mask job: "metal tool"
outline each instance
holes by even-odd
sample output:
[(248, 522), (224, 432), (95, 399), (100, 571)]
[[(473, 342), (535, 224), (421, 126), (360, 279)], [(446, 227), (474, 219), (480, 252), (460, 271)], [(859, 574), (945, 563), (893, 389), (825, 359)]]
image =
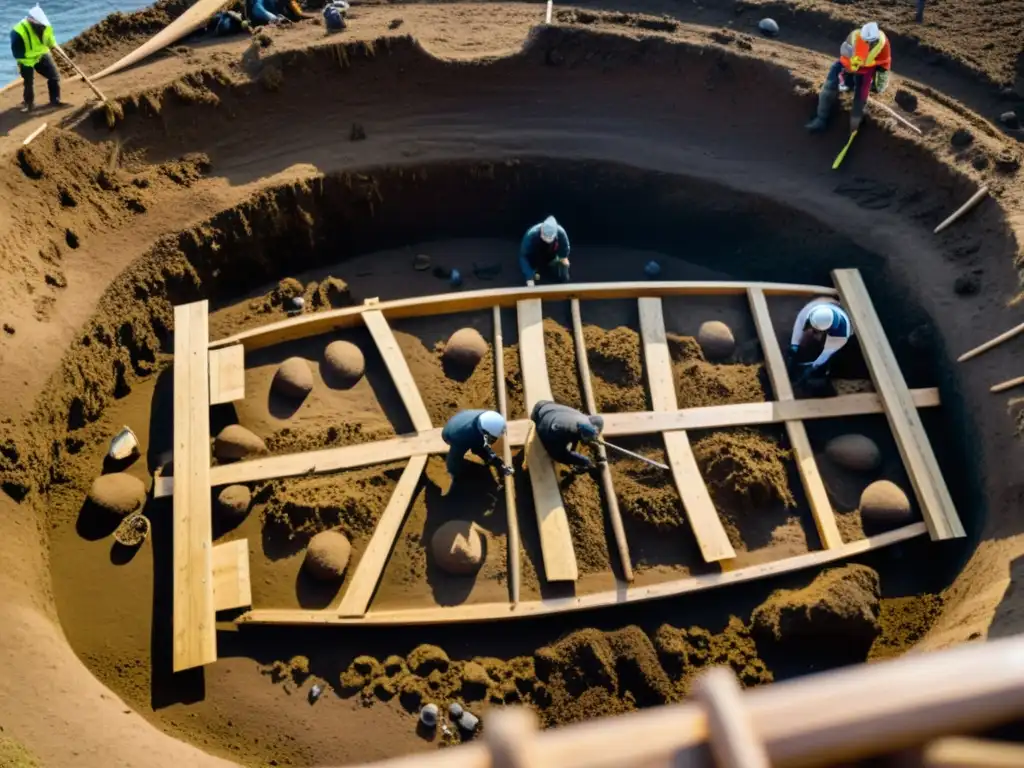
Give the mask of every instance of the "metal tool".
[(602, 440), (598, 440), (597, 442), (602, 445), (642, 461), (648, 464), (663, 470), (669, 471), (670, 467), (664, 464), (657, 462), (646, 457), (628, 450)]

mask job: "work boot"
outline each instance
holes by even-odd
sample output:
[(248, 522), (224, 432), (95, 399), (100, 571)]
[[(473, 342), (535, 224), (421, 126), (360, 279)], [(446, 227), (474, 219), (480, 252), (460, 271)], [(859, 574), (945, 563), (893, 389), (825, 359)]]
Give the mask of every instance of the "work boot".
[(826, 85), (819, 94), (819, 99), (816, 116), (804, 126), (808, 131), (812, 133), (822, 132), (826, 129), (830, 115), (838, 94), (836, 89), (830, 88)]

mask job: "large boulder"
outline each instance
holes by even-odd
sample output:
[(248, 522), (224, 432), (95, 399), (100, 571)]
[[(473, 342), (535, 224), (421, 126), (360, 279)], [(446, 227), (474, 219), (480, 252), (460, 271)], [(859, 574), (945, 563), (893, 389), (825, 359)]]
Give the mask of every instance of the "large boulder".
[(859, 506), (862, 520), (867, 523), (873, 523), (879, 525), (896, 525), (910, 522), (912, 517), (912, 511), (909, 499), (903, 490), (895, 484), (887, 480), (880, 480), (870, 484), (862, 493)]
[(859, 434), (847, 434), (836, 437), (827, 443), (825, 451), (827, 457), (836, 464), (844, 468), (860, 472), (869, 472), (877, 469), (881, 463), (881, 451), (875, 442), (866, 436)]
[(251, 500), (251, 491), (246, 485), (231, 485), (226, 487), (219, 493), (217, 501), (220, 513), (229, 519), (240, 520), (248, 513)]
[(722, 359), (727, 358), (733, 354), (736, 344), (734, 336), (730, 328), (724, 322), (716, 321), (703, 322), (699, 329), (697, 338), (705, 357), (709, 360)]
[(450, 337), (445, 346), (443, 354), (445, 363), (464, 369), (474, 369), (488, 352), (488, 343), (475, 328), (467, 327), (458, 330)]
[(881, 630), (879, 622), (880, 602), (880, 584), (878, 574), (872, 569), (856, 563), (820, 573), (810, 585), (801, 589), (778, 590), (754, 610), (751, 618), (752, 630), (758, 642), (788, 649), (806, 649), (863, 659)]
[(328, 530), (315, 535), (310, 541), (307, 549), (303, 566), (312, 578), (322, 581), (336, 581), (341, 579), (349, 562), (351, 551), (350, 542), (342, 532), (337, 530)]
[(431, 541), (431, 550), (435, 561), (439, 568), (452, 575), (472, 575), (479, 569), (483, 561), (483, 539), (476, 527), (470, 522), (459, 520), (451, 520), (440, 526), (434, 534)]
[(329, 343), (324, 352), (324, 369), (325, 377), (338, 382), (346, 386), (353, 386), (365, 373), (365, 358), (359, 347), (352, 343), (340, 340)]
[(313, 375), (309, 365), (305, 359), (300, 357), (291, 357), (284, 361), (277, 370), (272, 383), (273, 390), (279, 395), (293, 399), (301, 399), (307, 396), (312, 390), (314, 383)]
[(267, 453), (267, 449), (263, 440), (249, 430), (238, 424), (226, 426), (216, 437), (214, 443), (214, 454), (218, 460), (244, 459), (256, 455), (261, 455)]
[(100, 476), (95, 479), (88, 494), (88, 498), (91, 503), (103, 511), (113, 516), (124, 517), (131, 513), (136, 511), (143, 506), (147, 495), (145, 485), (140, 479), (126, 473), (119, 472)]

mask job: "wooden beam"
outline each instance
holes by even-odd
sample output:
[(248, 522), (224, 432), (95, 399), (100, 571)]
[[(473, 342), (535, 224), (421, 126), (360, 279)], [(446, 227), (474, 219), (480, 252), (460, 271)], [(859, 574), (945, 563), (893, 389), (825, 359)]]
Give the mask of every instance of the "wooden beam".
[[(830, 398), (699, 407), (668, 413), (641, 412), (604, 415), (606, 437), (657, 434), (667, 430), (707, 429), (782, 423), (786, 421), (850, 417), (883, 413), (881, 401), (877, 393), (857, 393)], [(219, 486), (316, 473), (332, 472), (403, 460), (415, 455), (444, 454), (449, 449), (440, 437), (441, 429), (434, 429), (422, 433), (369, 443), (261, 458), (213, 467), (210, 473), (211, 485)], [(512, 447), (524, 445), (530, 422), (524, 419), (509, 422), (507, 440)], [(915, 406), (919, 408), (940, 406), (938, 389), (911, 390)], [(173, 494), (173, 477), (156, 477), (154, 481), (154, 498), (162, 498)]]
[(859, 272), (854, 269), (841, 269), (832, 273), (845, 308), (852, 320), (856, 338), (859, 342), (912, 484), (932, 539), (940, 540), (964, 537), (965, 533), (910, 393)]
[[(625, 580), (632, 583), (634, 577), (629, 549), (610, 469), (607, 462), (607, 452), (603, 445), (598, 444), (597, 451), (600, 458), (604, 462), (601, 468), (601, 480), (609, 518), (618, 550), (620, 562)], [(574, 298), (571, 302), (571, 307), (575, 344), (584, 404), (591, 416), (597, 413), (583, 329), (579, 300)]]
[(922, 767), (927, 768), (1021, 768), (1024, 764), (1024, 748), (1022, 744), (967, 737), (947, 736), (932, 741), (924, 748), (922, 756)]
[[(816, 463), (816, 459), (803, 423), (799, 421), (786, 421), (785, 425), (801, 479), (816, 525), (822, 546), (826, 548), (840, 547), (843, 543), (828, 494)], [(776, 398), (780, 401), (791, 401), (795, 399), (787, 368), (771, 318), (763, 291), (752, 287), (748, 292), (748, 297), (763, 352), (764, 359)]]
[(210, 450), (208, 344), (208, 312), (206, 300), (174, 307), (173, 424), (173, 472), (177, 488), (173, 502), (173, 668), (175, 672), (215, 662), (217, 657), (212, 568), (212, 511), (210, 487)]
[[(539, 439), (534, 439), (525, 448), (539, 531), (545, 575), (547, 581), (575, 581), (578, 577), (578, 568), (571, 537), (571, 532), (561, 496), (553, 463)], [(517, 316), (522, 379), (527, 414), (531, 413), (535, 404), (542, 400), (553, 400), (548, 376), (541, 301), (537, 298), (517, 303)]]
[(225, 347), (211, 349), (209, 353), (210, 385), (210, 404), (214, 405), (244, 399), (245, 391), (244, 347), (239, 343)]
[(365, 614), (407, 515), (409, 507), (425, 468), (428, 456), (421, 455), (411, 457), (401, 476), (341, 599), (337, 613), (343, 616), (361, 616)]
[(263, 609), (251, 611), (240, 617), (237, 623), (307, 625), (364, 625), (368, 626), (421, 625), (491, 621), (548, 615), (642, 602), (681, 595), (817, 567), (850, 558), (926, 534), (927, 529), (924, 523), (915, 523), (892, 531), (846, 544), (834, 549), (815, 551), (770, 562), (714, 573), (703, 574), (641, 587), (619, 588), (583, 595), (521, 602), (512, 610), (506, 602), (465, 604), (457, 606), (379, 611), (371, 611), (361, 618), (344, 617), (331, 610)]
[[(701, 474), (685, 431), (664, 432), (667, 459), (691, 528), (705, 560), (711, 562), (733, 559), (735, 552), (724, 529)], [(638, 302), (646, 371), (653, 411), (677, 412), (677, 399), (660, 298), (639, 298)]]
[[(513, 606), (519, 602), (521, 587), (521, 550), (514, 481), (507, 477), (503, 482), (506, 508), (507, 526), (507, 558), (509, 577), (510, 599)], [(505, 375), (501, 309), (496, 306), (492, 309), (494, 332), (494, 361), (496, 396), (499, 412), (507, 421), (508, 415)], [(503, 460), (507, 466), (512, 466), (511, 441), (507, 434), (502, 442)]]
[(420, 432), (432, 429), (432, 424), (415, 381), (412, 376), (407, 363), (387, 322), (378, 309), (363, 311), (362, 317), (374, 340), (406, 408), (415, 430)]
[(247, 538), (215, 545), (212, 552), (213, 595), (215, 611), (231, 610), (252, 605), (249, 550)]
[[(804, 285), (748, 282), (700, 282), (678, 281), (652, 282), (635, 282), (576, 284), (560, 284), (530, 287), (518, 287), (451, 293), (381, 302), (373, 307), (390, 319), (449, 314), (479, 310), (490, 310), (495, 306), (509, 308), (515, 307), (518, 301), (527, 299), (566, 300), (571, 298), (592, 299), (631, 299), (637, 296), (728, 295), (743, 295), (749, 287), (760, 287), (767, 295), (836, 296), (836, 290), (831, 287)], [(239, 333), (213, 342), (212, 347), (233, 343), (243, 343), (248, 351), (363, 324), (360, 316), (367, 308), (363, 305), (298, 316)]]

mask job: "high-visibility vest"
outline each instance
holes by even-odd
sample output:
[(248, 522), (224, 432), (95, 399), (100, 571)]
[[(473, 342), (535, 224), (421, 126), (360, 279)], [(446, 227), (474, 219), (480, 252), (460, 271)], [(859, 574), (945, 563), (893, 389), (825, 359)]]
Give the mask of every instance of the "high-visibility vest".
[(25, 19), (13, 27), (13, 31), (19, 34), (24, 42), (25, 54), (23, 58), (17, 59), (18, 64), (28, 67), (34, 67), (56, 44), (52, 27), (46, 27), (40, 40), (29, 21)]
[(856, 72), (864, 67), (879, 67), (888, 70), (891, 66), (891, 49), (884, 33), (880, 32), (879, 40), (873, 45), (861, 37), (860, 30), (854, 30), (848, 37), (846, 41), (852, 51), (852, 55), (842, 55), (840, 60), (845, 70), (852, 72)]

